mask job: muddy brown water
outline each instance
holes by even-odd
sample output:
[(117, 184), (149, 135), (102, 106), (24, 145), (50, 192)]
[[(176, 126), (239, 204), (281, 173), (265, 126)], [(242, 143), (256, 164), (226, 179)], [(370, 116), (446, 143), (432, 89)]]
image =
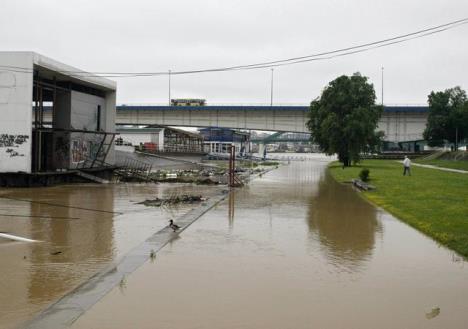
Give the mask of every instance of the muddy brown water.
[(58, 299), (112, 262), (118, 259), (155, 232), (167, 225), (167, 220), (176, 218), (196, 205), (181, 205), (162, 208), (148, 207), (136, 203), (146, 199), (167, 197), (172, 195), (197, 193), (208, 197), (217, 193), (216, 187), (175, 184), (114, 184), (104, 185), (85, 184), (27, 189), (0, 189), (0, 231), (40, 241), (36, 243), (15, 242), (0, 238), (0, 328), (14, 328), (21, 325), (39, 311)]
[[(324, 172), (328, 159), (312, 155), (310, 161), (294, 161), (255, 180), (248, 186), (237, 190), (226, 200), (205, 215), (159, 252), (154, 260), (150, 260), (132, 274), (73, 324), (72, 328), (345, 328), (466, 328), (468, 321), (468, 267), (463, 259), (385, 212), (369, 204), (348, 186), (337, 184)], [(156, 221), (145, 220), (148, 210), (132, 209), (126, 220), (119, 220), (120, 215), (107, 217), (100, 215), (83, 227), (77, 225), (76, 230), (86, 233), (86, 239), (64, 237), (65, 230), (56, 230), (58, 245), (81, 246), (82, 268), (79, 258), (62, 262), (48, 254), (53, 248), (37, 252), (40, 256), (34, 265), (15, 256), (40, 247), (28, 244), (0, 245), (1, 259), (14, 268), (8, 270), (10, 283), (1, 287), (8, 290), (8, 296), (0, 296), (1, 310), (15, 297), (17, 308), (10, 306), (10, 315), (0, 315), (0, 320), (9, 318), (10, 324), (25, 316), (20, 310), (30, 314), (44, 305), (33, 300), (52, 300), (67, 291), (67, 287), (73, 282), (96, 270), (98, 264), (122, 253), (146, 235), (134, 227), (155, 230), (164, 223), (165, 213)], [(44, 240), (53, 234), (51, 220), (35, 231), (31, 221), (24, 222), (24, 232), (35, 238)], [(122, 209), (119, 203), (127, 204), (129, 192), (118, 198), (114, 190), (114, 209)], [(96, 233), (107, 243), (97, 243)], [(20, 249), (8, 254), (7, 248)], [(0, 223), (11, 221), (2, 218)]]
[(385, 212), (370, 205), (348, 186), (338, 184), (325, 174), (325, 159), (318, 158), (313, 161), (293, 162), (254, 181), (247, 187), (236, 191), (230, 198), (208, 213), (181, 235), (180, 239), (165, 247), (153, 262), (149, 261), (130, 276), (124, 285), (113, 290), (73, 325), (73, 329), (92, 328), (356, 328), (466, 328), (468, 321), (468, 268), (461, 258)]

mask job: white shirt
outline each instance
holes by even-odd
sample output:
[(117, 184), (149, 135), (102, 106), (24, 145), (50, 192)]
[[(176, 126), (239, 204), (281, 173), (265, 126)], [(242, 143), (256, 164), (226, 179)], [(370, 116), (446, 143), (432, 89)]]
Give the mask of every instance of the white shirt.
[(410, 167), (411, 164), (411, 160), (409, 158), (405, 158), (403, 162), (404, 167)]

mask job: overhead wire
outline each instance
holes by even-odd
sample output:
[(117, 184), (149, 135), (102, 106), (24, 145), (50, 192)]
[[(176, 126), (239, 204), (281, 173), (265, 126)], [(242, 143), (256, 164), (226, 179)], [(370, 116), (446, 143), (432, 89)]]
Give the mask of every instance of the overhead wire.
[[(224, 67), (193, 70), (177, 71), (141, 72), (98, 72), (70, 71), (62, 70), (57, 72), (70, 75), (77, 77), (104, 77), (115, 78), (138, 77), (146, 77), (168, 75), (181, 75), (192, 74), (246, 70), (250, 70), (268, 68), (291, 65), (315, 61), (321, 61), (351, 55), (406, 42), (416, 39), (443, 32), (463, 25), (468, 24), (468, 18), (464, 18), (458, 20), (409, 33), (371, 42), (324, 52), (308, 55), (277, 60), (250, 64)], [(33, 73), (33, 69), (14, 66), (0, 66), (1, 70), (19, 73)]]

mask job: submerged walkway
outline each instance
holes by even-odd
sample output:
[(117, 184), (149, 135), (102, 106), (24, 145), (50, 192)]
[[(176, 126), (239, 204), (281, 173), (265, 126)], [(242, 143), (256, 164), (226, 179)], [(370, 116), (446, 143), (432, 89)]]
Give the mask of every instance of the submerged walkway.
[(468, 171), (464, 170), (455, 169), (443, 167), (437, 167), (439, 166), (421, 164), (412, 162), (412, 165), (419, 167), (434, 169), (440, 170), (443, 171), (458, 173), (464, 174), (468, 174)]
[(175, 234), (168, 226), (155, 233), (144, 242), (135, 248), (122, 258), (117, 264), (113, 264), (95, 275), (87, 281), (40, 313), (24, 326), (30, 329), (67, 328), (83, 314), (94, 305), (130, 274), (150, 259), (154, 254), (179, 235), (185, 229), (229, 195), (229, 190), (222, 190), (218, 196), (213, 197), (206, 202), (176, 220), (177, 224), (182, 228)]

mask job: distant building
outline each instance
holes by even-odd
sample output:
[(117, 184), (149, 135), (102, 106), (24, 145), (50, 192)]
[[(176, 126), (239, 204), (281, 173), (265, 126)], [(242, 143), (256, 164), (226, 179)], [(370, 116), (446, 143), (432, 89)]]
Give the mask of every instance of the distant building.
[[(26, 174), (47, 173), (84, 168), (94, 168), (105, 167), (114, 163), (114, 140), (116, 83), (107, 79), (98, 77), (33, 52), (0, 52), (0, 112), (2, 117), (0, 121), (0, 173), (17, 173)], [(51, 116), (47, 122), (44, 118), (44, 107), (51, 109)]]
[(199, 154), (203, 153), (203, 138), (200, 134), (194, 133), (179, 129), (168, 127), (147, 127), (145, 128), (118, 128), (116, 132), (120, 133), (116, 139), (116, 146), (118, 150), (125, 150), (129, 151), (138, 150), (154, 153), (194, 153)]
[(237, 154), (243, 155), (249, 153), (250, 153), (250, 134), (245, 132), (238, 131), (238, 130), (222, 128), (203, 128), (198, 130), (203, 137), (205, 152), (211, 154), (228, 154), (230, 146), (235, 146)]

